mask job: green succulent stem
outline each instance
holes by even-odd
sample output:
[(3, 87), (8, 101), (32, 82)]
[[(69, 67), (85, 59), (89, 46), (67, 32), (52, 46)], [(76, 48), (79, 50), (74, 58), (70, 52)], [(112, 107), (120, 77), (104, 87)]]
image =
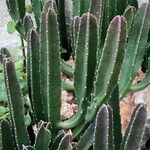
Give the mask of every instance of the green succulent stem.
[(26, 54), (25, 50), (24, 39), (21, 37), (20, 36), (22, 48), (23, 62), (23, 72), (26, 73)]
[(17, 77), (15, 72), (15, 68), (13, 62), (11, 58), (7, 58), (5, 59), (4, 60), (4, 64), (5, 78), (5, 82), (7, 91), (9, 106), (11, 119), (11, 123), (14, 131), (13, 131), (15, 135), (14, 134), (16, 144), (18, 149), (21, 149), (23, 144), (27, 144), (26, 145), (30, 144), (30, 143), (27, 131), (24, 120), (25, 115), (24, 114), (24, 109), (22, 97), (20, 91), (19, 82), (18, 84)]

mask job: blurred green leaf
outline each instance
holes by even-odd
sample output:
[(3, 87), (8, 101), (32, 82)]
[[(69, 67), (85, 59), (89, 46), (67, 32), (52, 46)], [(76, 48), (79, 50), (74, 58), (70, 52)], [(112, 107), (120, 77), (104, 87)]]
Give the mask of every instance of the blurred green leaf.
[(8, 111), (7, 108), (6, 108), (2, 106), (0, 106), (0, 118), (2, 116)]
[(32, 8), (31, 4), (27, 4), (26, 7), (26, 12), (30, 14), (32, 13)]
[(31, 118), (29, 114), (29, 112), (25, 117), (25, 125), (28, 126), (31, 124)]
[(12, 50), (15, 52), (21, 51), (22, 50), (22, 46), (17, 46)]
[(12, 34), (16, 31), (15, 26), (16, 25), (14, 21), (12, 20), (8, 22), (7, 25), (7, 32), (10, 34)]

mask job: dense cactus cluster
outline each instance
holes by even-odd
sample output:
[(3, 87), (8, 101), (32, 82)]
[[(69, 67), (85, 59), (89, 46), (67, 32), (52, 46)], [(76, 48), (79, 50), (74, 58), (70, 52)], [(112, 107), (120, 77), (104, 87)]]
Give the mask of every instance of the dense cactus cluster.
[[(16, 28), (22, 38), (27, 44), (27, 61), (26, 66), (27, 74), (28, 94), (31, 104), (32, 109), (30, 113), (32, 120), (32, 124), (37, 125), (37, 130), (35, 134), (34, 142), (32, 142), (31, 137), (27, 130), (24, 119), (25, 117), (22, 97), (17, 79), (12, 58), (7, 58), (3, 59), (6, 86), (10, 111), (10, 120), (2, 120), (0, 125), (1, 139), (0, 147), (3, 149), (22, 149), (27, 150), (31, 149), (42, 150), (50, 149), (55, 150), (70, 150), (74, 148), (78, 150), (86, 150), (90, 149), (99, 150), (128, 150), (130, 149), (135, 150), (139, 149), (144, 130), (146, 118), (146, 109), (143, 104), (139, 104), (135, 109), (128, 127), (124, 136), (121, 133), (121, 125), (119, 109), (119, 102), (128, 92), (141, 90), (150, 84), (150, 61), (147, 62), (148, 66), (144, 80), (139, 83), (133, 85), (132, 83), (141, 67), (145, 54), (149, 51), (150, 3), (144, 3), (138, 10), (138, 5), (136, 0), (68, 0), (31, 0), (32, 8), (34, 19), (26, 14), (25, 5), (25, 0), (6, 0), (7, 5), (10, 15), (16, 24)], [(77, 111), (75, 115), (68, 120), (62, 121), (60, 116), (61, 102), (61, 87), (74, 92), (77, 105)], [(73, 85), (66, 83), (61, 77), (61, 72), (73, 77), (74, 81)], [(71, 67), (64, 62), (72, 55), (76, 67)], [(8, 140), (6, 137), (6, 130), (8, 135)]]

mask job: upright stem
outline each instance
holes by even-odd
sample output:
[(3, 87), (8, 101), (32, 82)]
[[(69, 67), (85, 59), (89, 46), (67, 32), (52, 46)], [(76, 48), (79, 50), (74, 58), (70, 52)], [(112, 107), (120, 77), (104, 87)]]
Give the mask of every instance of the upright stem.
[(25, 50), (24, 41), (22, 37), (20, 37), (21, 39), (22, 50), (23, 60), (23, 72), (26, 73), (26, 55)]

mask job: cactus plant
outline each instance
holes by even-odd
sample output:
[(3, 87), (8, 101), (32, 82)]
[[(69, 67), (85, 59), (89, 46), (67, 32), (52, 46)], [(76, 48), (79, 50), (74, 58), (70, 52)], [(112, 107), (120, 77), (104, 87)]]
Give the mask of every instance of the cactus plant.
[[(65, 59), (68, 59), (73, 49), (71, 45), (72, 41), (71, 36), (71, 21), (73, 17), (78, 16), (82, 16), (82, 15), (90, 10), (91, 14), (95, 15), (98, 20), (100, 27), (99, 25), (101, 40), (101, 44), (103, 45), (104, 43), (105, 35), (107, 31), (108, 26), (110, 22), (116, 14), (122, 15), (126, 6), (128, 5), (132, 5), (138, 8), (136, 0), (131, 1), (127, 0), (122, 2), (122, 5), (119, 1), (111, 2), (111, 0), (104, 1), (102, 0), (95, 1), (95, 0), (90, 1), (90, 0), (87, 1), (83, 0), (77, 0), (72, 2), (72, 0), (66, 0), (68, 1), (60, 0), (45, 0), (47, 1), (40, 0), (34, 1), (36, 0), (31, 0), (31, 3), (35, 21), (36, 21), (36, 25), (35, 26), (38, 32), (39, 32), (40, 26), (41, 15), (40, 15), (42, 11), (48, 8), (47, 6), (53, 6), (58, 15), (58, 20), (59, 24), (60, 34), (61, 49), (65, 49), (65, 53), (67, 54), (62, 53), (62, 57)], [(9, 13), (12, 18), (12, 19), (16, 21), (16, 28), (22, 37), (25, 39), (25, 33), (24, 28), (27, 28), (23, 24), (23, 17), (24, 19), (26, 13), (25, 8), (25, 0), (22, 1), (24, 2), (21, 2), (17, 0), (6, 0), (7, 6)], [(100, 29), (103, 28), (103, 31)], [(102, 32), (102, 36), (101, 37), (101, 32)]]
[(35, 149), (39, 150), (44, 149), (42, 150), (46, 149), (44, 150), (48, 149), (49, 146), (51, 141), (51, 138), (50, 125), (49, 123), (45, 123), (41, 121), (40, 123), (39, 121), (37, 135), (35, 141), (35, 147), (34, 145)]
[(14, 139), (12, 132), (11, 126), (9, 121), (7, 120), (2, 120), (0, 124), (0, 128), (1, 136), (0, 148), (4, 150), (9, 149), (11, 150), (14, 149), (15, 146)]
[[(109, 106), (103, 105), (97, 113), (97, 117), (81, 137), (77, 146), (77, 150), (84, 149), (89, 149), (93, 145), (93, 149), (96, 150), (100, 148), (103, 149), (111, 149), (118, 147), (122, 149), (130, 149), (135, 150), (139, 148), (141, 140), (143, 135), (146, 118), (146, 107), (142, 104), (137, 105), (134, 111), (130, 122), (122, 141), (121, 148), (120, 145), (120, 140), (115, 142), (114, 137), (117, 137), (118, 134), (112, 129), (119, 123), (118, 118), (114, 117), (114, 119), (112, 114), (119, 115), (119, 113), (115, 114), (119, 107), (119, 90), (117, 85), (116, 87), (111, 95), (110, 103), (113, 109), (114, 108), (113, 112)], [(39, 122), (36, 134), (35, 144), (32, 146), (28, 145), (28, 143), (22, 143), (20, 146), (16, 143), (22, 139), (19, 138), (23, 134), (23, 130), (18, 130), (23, 127), (20, 123), (16, 123), (17, 127), (17, 130), (14, 123), (13, 126), (13, 119), (17, 121), (16, 111), (19, 105), (15, 105), (16, 102), (10, 99), (8, 100), (13, 103), (10, 106), (11, 112), (15, 116), (11, 115), (11, 125), (8, 121), (4, 120), (1, 123), (0, 129), (2, 141), (0, 145), (4, 150), (8, 148), (8, 147), (13, 149), (17, 146), (17, 149), (41, 149), (45, 150), (49, 148), (52, 149), (59, 148), (57, 149), (62, 150), (72, 149), (72, 144), (70, 130), (66, 135), (64, 131), (59, 132), (55, 139), (51, 137), (51, 124), (41, 121)], [(6, 84), (8, 87), (11, 80), (9, 76), (11, 75), (15, 81), (12, 87), (16, 87), (17, 85), (16, 77), (14, 67), (11, 59), (4, 60), (5, 72), (7, 72), (8, 80), (6, 77)], [(10, 90), (10, 98), (17, 98), (9, 88), (8, 93)], [(10, 134), (10, 138), (13, 140), (7, 140), (6, 136), (6, 132)], [(25, 113), (22, 106), (19, 110), (20, 114)], [(22, 99), (20, 99), (20, 103), (22, 103)], [(87, 144), (83, 144), (85, 140)], [(10, 142), (15, 142), (11, 144)], [(16, 134), (19, 133), (20, 135)], [(12, 74), (9, 73), (12, 72)], [(134, 143), (131, 142), (134, 141)]]
[[(140, 46), (142, 36), (144, 36), (144, 41), (143, 45), (145, 45), (149, 28), (149, 14), (150, 9), (149, 3), (144, 3), (134, 16), (133, 11), (128, 8), (123, 15), (127, 18), (127, 24), (124, 17), (117, 16), (111, 21), (110, 26), (109, 22), (117, 12), (123, 14), (124, 9), (121, 8), (120, 4), (116, 1), (112, 4), (116, 7), (110, 7), (110, 1), (101, 1), (103, 0), (95, 1), (93, 0), (89, 6), (89, 12), (82, 15), (87, 5), (83, 2), (77, 1), (73, 3), (73, 11), (77, 12), (77, 8), (81, 8), (78, 11), (81, 17), (75, 17), (72, 22), (71, 29), (74, 53), (74, 57), (76, 65), (74, 71), (68, 72), (69, 68), (62, 60), (62, 69), (68, 73), (74, 74), (74, 88), (70, 89), (75, 91), (76, 100), (78, 105), (78, 109), (76, 115), (72, 118), (64, 122), (57, 121), (56, 126), (65, 127), (65, 128), (74, 127), (85, 119), (88, 122), (92, 120), (100, 106), (107, 101), (112, 91), (115, 84), (119, 81), (120, 97), (124, 97), (126, 93), (132, 90), (131, 84), (134, 79), (137, 72), (140, 67), (144, 53), (143, 46), (139, 47), (139, 52), (137, 45)], [(31, 39), (35, 40), (31, 33), (36, 31), (32, 29), (29, 32), (27, 40), (28, 46), (28, 76), (29, 94), (32, 101), (33, 114), (39, 117), (38, 121), (44, 118), (47, 122), (50, 115), (49, 113), (52, 109), (47, 108), (47, 104), (50, 104), (49, 101), (48, 91), (51, 86), (47, 86), (48, 81), (55, 78), (52, 72), (52, 79), (48, 79), (52, 66), (50, 69), (47, 54), (51, 48), (46, 46), (47, 45), (46, 41), (50, 42), (51, 33), (49, 30), (49, 37), (47, 37), (46, 31), (48, 32), (48, 17), (47, 6), (50, 6), (51, 10), (55, 9), (54, 14), (57, 15), (59, 19), (54, 18), (56, 24), (49, 25), (56, 31), (52, 34), (58, 36), (56, 40), (55, 51), (60, 49), (59, 41), (61, 41), (61, 36), (57, 35), (59, 31), (62, 32), (60, 28), (61, 24), (60, 19), (62, 19), (60, 15), (65, 14), (65, 4), (62, 0), (63, 6), (60, 5), (60, 1), (50, 3), (54, 5), (46, 4), (41, 16), (41, 23), (39, 40), (36, 34), (37, 40), (34, 44)], [(132, 65), (136, 65), (134, 71), (131, 66), (127, 68), (128, 58), (128, 53), (131, 52), (132, 40), (136, 41), (135, 42), (132, 54), (135, 59), (130, 58), (133, 62)], [(59, 78), (54, 84), (58, 83), (59, 92), (54, 94), (58, 100), (60, 96), (60, 76)], [(50, 63), (57, 62), (58, 67), (60, 62), (59, 58), (55, 56), (56, 60), (54, 60)], [(36, 49), (31, 47), (39, 44), (39, 50), (36, 48), (37, 52), (32, 52)], [(134, 35), (133, 31), (137, 30), (137, 27), (142, 30), (138, 30), (137, 36), (132, 36)], [(54, 71), (59, 77), (60, 75), (60, 69), (56, 70), (57, 66)], [(127, 74), (129, 70), (131, 79), (127, 82)], [(33, 80), (37, 85), (36, 91), (32, 82)], [(128, 0), (122, 7), (127, 7), (125, 6), (130, 3)], [(62, 81), (64, 88), (69, 87)], [(108, 25), (109, 27), (105, 38), (106, 29)], [(59, 11), (57, 12), (55, 5), (56, 3)], [(127, 31), (127, 26), (132, 29)], [(128, 14), (132, 16), (130, 20)], [(31, 51), (33, 56), (29, 56)], [(140, 90), (142, 88), (136, 88), (136, 90)], [(36, 93), (34, 98), (31, 96)], [(51, 105), (55, 104), (52, 108), (57, 104), (51, 103)], [(57, 21), (58, 21), (59, 27), (58, 29)], [(33, 74), (37, 76), (33, 78)], [(144, 13), (144, 18), (141, 17)], [(128, 41), (125, 40), (128, 36)], [(57, 119), (59, 113), (57, 112)], [(105, 10), (109, 7), (108, 11)], [(140, 18), (143, 18), (142, 22)], [(121, 75), (119, 74), (121, 69)], [(143, 87), (148, 86), (146, 85), (142, 86)], [(59, 109), (60, 107), (60, 101), (59, 103)], [(65, 30), (64, 29), (66, 35), (66, 28)], [(37, 102), (33, 101), (37, 100)]]
[[(132, 150), (136, 150), (140, 148), (140, 143), (143, 136), (144, 128), (145, 128), (146, 114), (146, 109), (144, 105), (142, 104), (140, 104), (136, 106), (132, 115), (131, 120), (122, 141), (122, 143), (120, 147), (121, 150), (126, 150), (130, 149)], [(111, 150), (115, 148), (113, 147), (118, 145), (111, 145), (113, 144), (113, 137), (111, 137), (112, 133), (112, 128), (110, 131), (110, 127), (112, 123), (112, 122), (109, 123), (110, 120), (109, 119), (111, 114), (111, 110), (109, 113), (109, 109), (110, 110), (108, 106), (103, 106), (97, 115), (97, 124), (102, 124), (101, 126), (97, 126), (95, 129), (94, 133), (96, 134), (95, 137), (93, 150), (98, 150), (101, 148), (102, 150), (106, 149)], [(107, 117), (106, 119), (102, 121), (101, 119), (101, 117), (102, 119), (105, 114)], [(107, 125), (105, 125), (105, 122), (107, 122)], [(118, 144), (119, 147), (119, 142)], [(115, 127), (115, 124), (114, 125)]]
[[(88, 110), (92, 110), (93, 107), (96, 107), (102, 103), (101, 100), (107, 99), (109, 95), (106, 96), (106, 93), (108, 93), (108, 91), (112, 91), (112, 89), (115, 83), (117, 82), (120, 71), (121, 65), (123, 61), (125, 47), (126, 39), (126, 23), (123, 17), (119, 17), (119, 16), (114, 18), (109, 27), (107, 37), (106, 35), (106, 40), (102, 53), (99, 65), (98, 67), (97, 76), (94, 86), (94, 97), (93, 102), (89, 108)], [(105, 74), (100, 73), (102, 72), (100, 71), (106, 69), (103, 73)], [(103, 82), (103, 86), (101, 87), (98, 85), (102, 84)], [(111, 44), (110, 39), (112, 42), (113, 46), (111, 46)], [(112, 37), (114, 37), (114, 41), (112, 41)], [(107, 70), (110, 72), (109, 74), (107, 71)], [(117, 32), (118, 30), (118, 34), (116, 34)], [(101, 77), (105, 77), (104, 79)], [(108, 53), (107, 51), (108, 49)]]
[[(149, 66), (144, 81), (138, 84), (132, 85), (132, 82), (141, 66), (143, 57), (145, 53), (147, 42), (150, 23), (150, 3), (145, 3), (135, 13), (136, 1), (122, 1), (123, 6), (116, 0), (111, 7), (111, 0), (103, 1), (105, 0), (79, 1), (74, 1), (72, 7), (72, 12), (69, 7), (69, 15), (65, 11), (68, 5), (63, 1), (56, 0), (48, 2), (40, 8), (40, 0), (38, 4), (37, 23), (37, 28), (32, 22), (30, 17), (26, 16), (24, 19), (24, 24), (18, 25), (18, 29), (25, 35), (27, 43), (27, 66), (28, 88), (28, 92), (32, 107), (33, 122), (37, 124), (42, 119), (45, 123), (40, 122), (36, 139), (35, 145), (30, 146), (30, 141), (23, 141), (22, 134), (28, 139), (25, 126), (23, 122), (24, 114), (17, 81), (14, 72), (13, 64), (11, 60), (5, 60), (4, 64), (5, 68), (5, 72), (13, 73), (13, 87), (15, 87), (15, 91), (11, 90), (12, 86), (8, 77), (9, 74), (5, 74), (7, 88), (11, 114), (11, 121), (15, 136), (15, 142), (20, 149), (24, 143), (24, 149), (36, 149), (46, 147), (50, 144), (51, 149), (72, 149), (71, 143), (71, 135), (63, 132), (59, 133), (60, 128), (66, 129), (71, 128), (73, 133), (72, 137), (76, 139), (87, 129), (77, 145), (77, 149), (89, 149), (94, 140), (94, 149), (101, 147), (104, 149), (115, 148), (120, 148), (122, 134), (115, 128), (112, 127), (116, 125), (120, 130), (119, 109), (118, 102), (115, 108), (114, 102), (117, 98), (118, 101), (130, 91), (134, 91), (141, 90), (149, 84)], [(60, 120), (61, 98), (61, 87), (74, 91), (77, 105), (77, 113), (71, 118), (64, 121)], [(141, 139), (144, 127), (144, 123), (146, 119), (146, 111), (144, 105), (138, 105), (134, 113), (130, 124), (122, 143), (122, 148), (129, 148), (128, 142), (130, 143), (135, 131), (132, 127), (137, 125), (137, 121), (140, 117), (140, 112), (143, 119), (140, 124), (139, 128), (142, 132), (137, 133), (137, 140), (135, 140), (135, 147), (139, 147), (138, 143)], [(61, 57), (61, 49), (69, 50), (72, 45), (73, 56), (75, 63), (75, 68), (70, 68)], [(61, 79), (61, 71), (69, 75), (74, 77), (74, 83), (70, 86)], [(18, 137), (18, 130), (13, 126), (20, 126), (16, 120), (19, 114), (22, 119), (23, 131)], [(11, 105), (12, 99), (18, 94), (16, 99), (20, 102), (20, 113), (18, 114), (15, 108), (17, 107), (15, 102)], [(114, 98), (114, 93), (112, 94), (114, 87), (119, 82), (119, 89), (117, 86), (117, 93), (119, 97)], [(47, 140), (43, 140), (47, 143), (44, 146), (37, 141), (41, 141), (46, 137)], [(103, 104), (108, 102), (109, 98), (111, 102), (109, 102), (113, 110), (110, 107)], [(129, 6), (124, 10), (129, 3), (135, 4), (135, 7)], [(87, 140), (87, 144), (83, 145), (82, 141)], [(92, 139), (87, 139), (87, 135), (91, 135)], [(117, 136), (121, 138), (117, 142)], [(42, 9), (41, 16), (38, 15)], [(99, 137), (100, 142), (96, 142)], [(64, 18), (66, 14), (68, 18)], [(70, 17), (74, 17), (72, 21)], [(97, 127), (101, 124), (101, 128)], [(118, 16), (123, 14), (125, 16)], [(64, 23), (62, 26), (62, 19)], [(102, 116), (106, 117), (104, 120)], [(101, 132), (102, 136), (98, 133)]]
[[(127, 47), (126, 49), (125, 60), (123, 64), (121, 72), (120, 87), (120, 97), (122, 97), (129, 91), (126, 89), (130, 89), (130, 87), (134, 79), (137, 74), (138, 70), (140, 69), (141, 65), (144, 55), (145, 50), (144, 47), (146, 45), (147, 41), (148, 34), (149, 30), (150, 22), (149, 23), (150, 15), (149, 17), (150, 9), (150, 5), (149, 3), (145, 3), (140, 7), (142, 8), (138, 10), (134, 19), (133, 26), (132, 26), (130, 35), (128, 39)], [(137, 32), (137, 36), (131, 36), (135, 34), (135, 31), (140, 31), (139, 32)], [(123, 86), (123, 84), (125, 85), (127, 86)], [(134, 41), (135, 43), (132, 42)], [(132, 55), (131, 53), (132, 51)]]
[[(4, 67), (5, 79), (7, 92), (9, 105), (11, 117), (11, 121), (13, 129), (13, 133), (14, 132), (16, 136), (14, 137), (15, 139), (17, 148), (20, 149), (22, 146), (22, 144), (30, 144), (29, 141), (28, 135), (27, 134), (27, 130), (25, 126), (24, 119), (23, 104), (19, 86), (15, 72), (14, 64), (12, 62), (11, 58), (7, 58), (5, 59), (4, 60)], [(7, 82), (11, 80), (11, 84), (10, 82)], [(20, 111), (21, 110), (23, 111)]]
[[(42, 30), (40, 36), (40, 43), (39, 43), (38, 35), (34, 29), (31, 29), (28, 34), (28, 66), (28, 72), (30, 72), (29, 77), (29, 83), (31, 91), (31, 98), (33, 102), (33, 110), (35, 113), (37, 120), (39, 121), (42, 119), (49, 122), (49, 120), (52, 124), (52, 126), (59, 121), (60, 112), (60, 110), (55, 108), (60, 108), (61, 81), (60, 74), (60, 70), (59, 65), (60, 67), (59, 52), (59, 38), (57, 21), (56, 14), (53, 12), (55, 11), (51, 9), (45, 14), (43, 11)], [(40, 48), (41, 49), (37, 49), (37, 45), (38, 45), (40, 44)], [(50, 58), (55, 58), (55, 61), (51, 61), (53, 60)], [(53, 113), (57, 116), (51, 115), (51, 114), (52, 113)], [(44, 116), (40, 116), (43, 112)], [(48, 44), (48, 46), (46, 49), (46, 44)], [(45, 41), (42, 41), (44, 37)], [(46, 30), (43, 32), (44, 28)], [(47, 32), (48, 34), (43, 34)], [(43, 21), (45, 18), (45, 22)], [(33, 54), (37, 54), (36, 56)], [(45, 68), (43, 67), (48, 66)], [(38, 97), (39, 99), (36, 98)]]
[(8, 11), (13, 20), (15, 20), (17, 22), (22, 21), (25, 15), (25, 0), (20, 0), (22, 1), (16, 0), (6, 0), (6, 4), (7, 4)]
[(37, 70), (39, 73), (39, 57), (40, 59), (39, 52), (39, 38), (37, 33), (33, 28), (33, 30), (31, 29), (28, 34), (28, 54), (26, 54), (30, 56), (27, 56), (29, 61), (28, 62), (27, 70), (28, 72), (28, 84), (30, 87), (31, 93), (29, 95), (31, 100), (32, 106), (33, 111), (35, 115), (35, 119), (39, 121), (40, 120), (44, 117), (42, 113), (43, 113), (42, 103), (41, 99), (40, 86), (40, 76), (38, 72), (37, 74)]
[(133, 22), (133, 20), (136, 12), (136, 8), (133, 6), (128, 6), (125, 11), (123, 15), (127, 21), (128, 22), (128, 26), (127, 29), (128, 27), (128, 31), (129, 33)]
[(25, 32), (25, 36), (27, 37), (27, 34), (30, 28), (34, 28), (32, 27), (34, 26), (32, 20), (30, 16), (26, 15), (23, 19), (23, 23)]
[[(25, 124), (23, 102), (18, 83), (13, 62), (11, 58), (5, 58), (3, 62), (4, 62), (5, 76), (5, 83), (6, 83), (8, 99), (10, 111), (10, 122), (6, 120), (2, 120), (0, 126), (1, 138), (0, 147), (5, 150), (6, 149), (31, 149), (29, 148), (36, 149), (41, 149), (45, 150), (52, 146), (61, 149), (62, 146), (66, 144), (70, 145), (71, 141), (66, 138), (70, 137), (70, 133), (65, 134), (63, 130), (63, 134), (60, 139), (59, 142), (55, 142), (56, 139), (60, 133), (59, 132), (57, 136), (57, 132), (55, 131), (55, 127), (50, 123), (41, 121), (39, 122), (37, 127), (37, 131), (35, 135), (35, 142), (33, 146), (29, 146), (31, 142), (29, 139), (29, 135), (26, 128)], [(57, 137), (55, 138), (53, 134), (56, 132)], [(6, 135), (10, 137), (8, 139)], [(52, 122), (54, 121), (51, 118)], [(55, 144), (54, 143), (53, 144), (54, 140)]]
[[(118, 129), (118, 124), (120, 124), (119, 127), (121, 125), (120, 115), (119, 112), (116, 113), (116, 109), (118, 110), (119, 108), (119, 89), (116, 85), (109, 101), (112, 107), (108, 105), (102, 105), (102, 106), (97, 113), (95, 121), (91, 123), (89, 127), (81, 137), (77, 145), (77, 150), (85, 150), (90, 149), (93, 144), (93, 150), (113, 150), (120, 149), (122, 150), (127, 149), (136, 150), (140, 148), (140, 144), (142, 139), (145, 127), (146, 115), (146, 107), (142, 104), (138, 104), (135, 108), (132, 115), (130, 122), (124, 136), (121, 133), (121, 129), (120, 127)], [(117, 115), (119, 117), (117, 117), (113, 115)], [(83, 142), (85, 143), (87, 144), (83, 144)]]
[(125, 134), (121, 145), (121, 149), (126, 150), (130, 149), (134, 150), (139, 149), (141, 140), (142, 140), (143, 135), (145, 126), (144, 128), (146, 117), (146, 110), (145, 106), (139, 104), (135, 109), (131, 118), (131, 120)]

